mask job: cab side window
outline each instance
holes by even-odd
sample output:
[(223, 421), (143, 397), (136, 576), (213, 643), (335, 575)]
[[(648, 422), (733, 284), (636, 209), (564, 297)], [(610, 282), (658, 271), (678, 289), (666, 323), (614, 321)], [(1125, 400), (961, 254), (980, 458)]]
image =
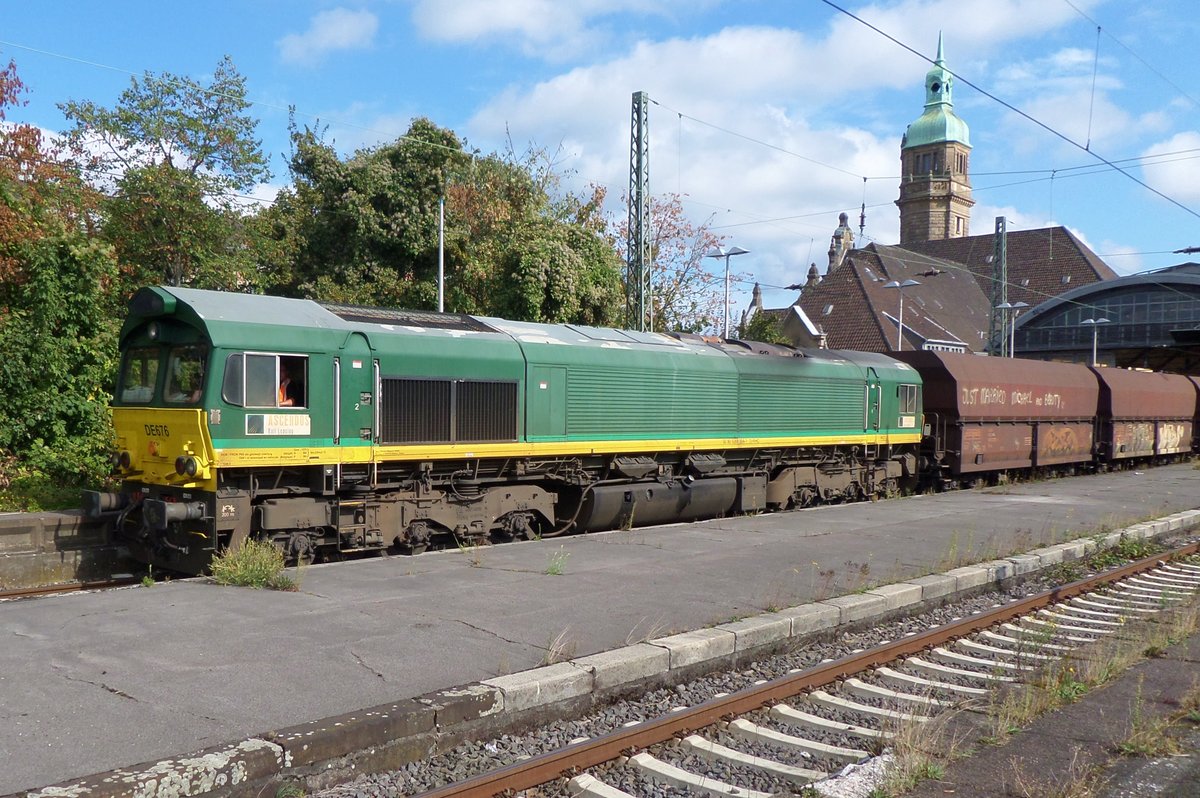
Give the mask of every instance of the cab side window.
[(898, 385), (899, 407), (899, 413), (903, 415), (910, 415), (917, 413), (918, 399), (918, 385)]
[(226, 361), (222, 395), (227, 403), (252, 408), (307, 407), (308, 358), (304, 356), (249, 353), (238, 353), (229, 356)]

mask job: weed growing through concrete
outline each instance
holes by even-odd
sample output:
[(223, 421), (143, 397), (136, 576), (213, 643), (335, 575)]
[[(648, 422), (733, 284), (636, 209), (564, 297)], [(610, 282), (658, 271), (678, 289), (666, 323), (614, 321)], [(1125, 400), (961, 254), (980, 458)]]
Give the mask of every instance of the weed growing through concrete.
[(279, 787), (276, 791), (275, 798), (306, 798), (307, 793), (303, 786), (293, 783), (287, 783)]
[[(1162, 546), (1148, 540), (1122, 535), (1117, 543), (1107, 548), (1102, 548), (1088, 558), (1087, 563), (1089, 568), (1096, 570), (1102, 570), (1121, 565), (1127, 562), (1151, 556), (1163, 550)], [(1106, 536), (1107, 532), (1102, 532), (1095, 536), (1098, 541)]]
[(1144, 703), (1142, 697), (1143, 679), (1139, 678), (1138, 687), (1131, 707), (1129, 732), (1125, 739), (1117, 745), (1118, 752), (1125, 756), (1158, 757), (1175, 755), (1181, 752), (1181, 745), (1168, 734), (1173, 722), (1170, 716), (1148, 716), (1144, 710)]
[(465, 544), (460, 541), (457, 544), (459, 551), (463, 553), (467, 558), (467, 564), (473, 568), (480, 568), (484, 563), (484, 555), (483, 546), (479, 544)]
[(285, 558), (283, 552), (271, 542), (248, 539), (239, 546), (228, 548), (214, 558), (211, 567), (213, 580), (219, 584), (265, 588), (283, 591), (294, 591), (298, 589), (297, 583), (283, 573), (285, 566)]
[(1082, 564), (1078, 561), (1070, 561), (1055, 564), (1046, 569), (1045, 573), (1052, 580), (1058, 583), (1063, 584), (1074, 582), (1083, 578), (1085, 574), (1085, 570)]
[(1014, 758), (1011, 763), (1013, 783), (1012, 794), (1045, 798), (1096, 798), (1105, 785), (1106, 779), (1100, 766), (1080, 761), (1078, 747), (1071, 764), (1064, 772), (1046, 773), (1038, 769), (1031, 774), (1021, 761)]
[(952, 534), (945, 553), (939, 565), (935, 570), (951, 570), (959, 566), (959, 534), (956, 529)]
[(661, 637), (667, 629), (664, 616), (659, 616), (652, 620), (645, 616), (637, 622), (627, 635), (625, 641), (626, 646), (632, 645)]
[(558, 550), (549, 554), (547, 565), (545, 572), (548, 575), (561, 575), (564, 573), (566, 562), (570, 555), (561, 544)]
[(574, 657), (577, 643), (569, 638), (570, 627), (566, 627), (550, 640), (544, 650), (541, 665), (546, 666), (569, 660)]
[(871, 569), (870, 562), (860, 563), (847, 559), (844, 563), (847, 572), (846, 585), (846, 589), (851, 593), (855, 593), (864, 592), (871, 584), (869, 580)]
[(813, 601), (819, 601), (833, 596), (833, 589), (836, 578), (836, 571), (832, 568), (820, 571), (817, 573), (822, 581), (817, 591), (813, 596)]

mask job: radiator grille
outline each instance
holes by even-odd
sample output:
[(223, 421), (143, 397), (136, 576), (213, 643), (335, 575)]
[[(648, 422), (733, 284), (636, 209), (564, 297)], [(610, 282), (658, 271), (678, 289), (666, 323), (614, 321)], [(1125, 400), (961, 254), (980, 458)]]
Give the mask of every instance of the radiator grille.
[(382, 381), (382, 393), (380, 442), (384, 444), (513, 441), (517, 438), (517, 384), (513, 382), (461, 381), (384, 377)]
[(455, 409), (455, 440), (460, 442), (513, 441), (517, 436), (517, 383), (502, 382), (462, 381), (456, 384)]
[(380, 438), (383, 443), (406, 443), (447, 442), (451, 441), (450, 432), (452, 382), (444, 380), (428, 380), (383, 378), (382, 383), (382, 397)]

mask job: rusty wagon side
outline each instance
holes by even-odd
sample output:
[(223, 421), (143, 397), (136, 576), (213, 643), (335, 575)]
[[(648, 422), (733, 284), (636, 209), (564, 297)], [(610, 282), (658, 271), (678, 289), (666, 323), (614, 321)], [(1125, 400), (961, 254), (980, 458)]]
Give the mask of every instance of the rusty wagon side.
[(1099, 383), (1087, 366), (950, 353), (920, 351), (895, 353), (895, 357), (915, 367), (924, 380), (926, 437), (922, 446), (927, 465), (944, 480), (975, 479), (984, 473), (1049, 468), (1066, 469), (1094, 462)]
[(1100, 387), (1098, 452), (1102, 461), (1113, 464), (1153, 458), (1163, 458), (1189, 453), (1192, 449), (1198, 399), (1197, 383), (1183, 375), (1102, 368), (1094, 368)]

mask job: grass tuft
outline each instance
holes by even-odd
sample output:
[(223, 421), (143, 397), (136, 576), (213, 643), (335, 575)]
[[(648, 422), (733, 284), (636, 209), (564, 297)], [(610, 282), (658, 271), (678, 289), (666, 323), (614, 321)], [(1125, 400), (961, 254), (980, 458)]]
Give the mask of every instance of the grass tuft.
[(235, 549), (228, 548), (215, 557), (211, 567), (212, 577), (218, 584), (251, 587), (257, 589), (264, 588), (283, 591), (294, 591), (298, 589), (296, 583), (284, 573), (285, 559), (283, 552), (270, 542), (248, 539)]
[(547, 566), (544, 572), (548, 575), (562, 575), (565, 570), (565, 566), (570, 553), (566, 551), (564, 547), (560, 545), (557, 551), (547, 555)]

